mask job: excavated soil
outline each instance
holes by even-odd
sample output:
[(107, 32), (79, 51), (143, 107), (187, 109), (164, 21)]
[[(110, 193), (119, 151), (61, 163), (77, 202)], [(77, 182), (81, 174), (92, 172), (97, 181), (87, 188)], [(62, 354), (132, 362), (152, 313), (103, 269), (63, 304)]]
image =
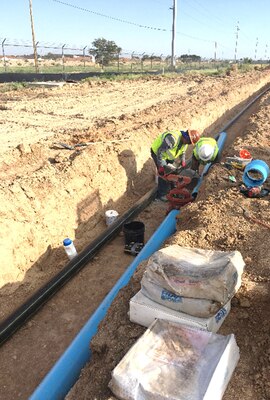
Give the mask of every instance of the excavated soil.
[[(72, 237), (79, 252), (105, 229), (104, 214), (108, 208), (123, 213), (154, 185), (155, 169), (149, 153), (150, 144), (157, 134), (166, 129), (194, 127), (207, 135), (214, 135), (269, 83), (270, 70), (219, 77), (185, 76), (171, 78), (157, 77), (131, 82), (97, 82), (69, 85), (56, 89), (30, 89), (0, 93), (0, 134), (2, 139), (0, 208), (1, 216), (1, 259), (0, 288), (1, 304), (0, 315), (3, 320), (30, 295), (59, 271), (68, 262), (61, 243), (64, 236)], [(229, 182), (228, 171), (216, 164), (207, 176), (196, 201), (182, 209), (177, 224), (177, 233), (165, 243), (221, 250), (240, 250), (246, 263), (242, 287), (233, 300), (232, 310), (220, 330), (222, 334), (234, 333), (240, 349), (240, 361), (224, 397), (225, 400), (240, 399), (270, 399), (270, 387), (268, 381), (270, 360), (269, 345), (269, 227), (245, 218), (241, 207), (245, 207), (258, 220), (270, 224), (269, 197), (262, 199), (247, 199), (238, 191), (242, 173), (236, 170), (237, 183)], [(35, 317), (0, 349), (2, 387), (0, 393), (0, 399), (27, 399), (88, 318), (90, 302), (96, 307), (129, 263), (130, 256), (114, 254), (113, 243), (107, 254), (114, 257), (114, 269), (98, 256), (87, 279), (81, 273), (57, 294), (39, 320)], [(117, 297), (92, 344), (94, 353), (93, 360), (82, 372), (80, 379), (68, 395), (68, 399), (114, 399), (107, 386), (111, 371), (145, 328), (130, 323), (127, 318), (128, 300), (139, 290), (141, 277), (144, 267), (143, 263), (129, 284)], [(224, 156), (236, 154), (245, 146), (255, 157), (269, 162), (269, 120), (270, 96), (265, 94), (258, 105), (254, 105), (244, 123), (232, 129)], [(148, 238), (166, 215), (165, 206), (154, 202), (139, 218), (149, 224)], [(60, 143), (71, 145), (87, 143), (72, 149), (63, 148)], [(54, 329), (60, 319), (62, 334), (56, 334)], [(61, 303), (61, 319), (55, 310), (57, 302)], [(116, 238), (121, 248), (123, 237)], [(77, 316), (79, 310), (84, 310), (84, 315)], [(23, 383), (19, 383), (19, 374)]]

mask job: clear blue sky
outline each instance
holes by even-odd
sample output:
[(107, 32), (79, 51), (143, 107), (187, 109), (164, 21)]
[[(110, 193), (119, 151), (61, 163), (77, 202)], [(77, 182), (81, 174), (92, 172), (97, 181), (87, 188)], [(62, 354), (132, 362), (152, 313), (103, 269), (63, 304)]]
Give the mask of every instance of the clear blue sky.
[[(171, 55), (172, 25), (172, 10), (173, 0), (40, 0), (32, 0), (32, 6), (36, 40), (41, 44), (72, 47), (90, 47), (94, 39), (102, 37), (113, 41), (126, 52)], [(234, 58), (237, 47), (237, 59), (248, 57), (259, 59), (270, 58), (270, 0), (176, 0), (177, 11), (175, 45), (175, 52), (176, 56), (183, 54), (195, 54), (204, 57), (214, 57), (215, 51), (218, 58)], [(29, 7), (29, 0), (1, 0), (1, 14), (0, 37), (1, 43), (5, 37), (7, 43), (28, 44), (32, 43)], [(17, 53), (23, 49), (12, 47), (6, 47), (6, 55)], [(39, 50), (40, 54), (46, 54), (49, 50)], [(240, 30), (237, 33), (237, 24)]]

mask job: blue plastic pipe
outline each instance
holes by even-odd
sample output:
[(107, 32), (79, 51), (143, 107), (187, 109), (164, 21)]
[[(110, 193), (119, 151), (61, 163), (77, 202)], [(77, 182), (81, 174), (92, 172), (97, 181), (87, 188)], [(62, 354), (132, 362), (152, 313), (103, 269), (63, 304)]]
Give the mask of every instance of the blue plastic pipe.
[(120, 289), (127, 285), (140, 262), (146, 259), (159, 249), (163, 242), (176, 231), (176, 217), (180, 212), (177, 210), (172, 210), (164, 220), (137, 256), (104, 299), (100, 305), (72, 342), (70, 345), (36, 389), (28, 400), (58, 400), (63, 399), (78, 379), (81, 370), (91, 358), (90, 341), (97, 332), (99, 324), (105, 316), (112, 302), (117, 295)]
[[(213, 164), (213, 163), (209, 162), (211, 163), (207, 163), (204, 168), (196, 186), (195, 187), (192, 192), (192, 197), (195, 198), (196, 198), (197, 195), (200, 187), (202, 183), (204, 176), (206, 175)], [(221, 132), (215, 138), (217, 142), (219, 149), (219, 154), (221, 154), (223, 150), (227, 137), (227, 133), (225, 132)]]

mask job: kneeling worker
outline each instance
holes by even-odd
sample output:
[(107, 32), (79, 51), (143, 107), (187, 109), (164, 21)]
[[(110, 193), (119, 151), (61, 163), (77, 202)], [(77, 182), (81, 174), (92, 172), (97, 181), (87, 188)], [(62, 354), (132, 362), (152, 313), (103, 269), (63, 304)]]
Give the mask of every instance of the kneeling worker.
[(199, 140), (200, 136), (199, 132), (196, 130), (178, 131), (180, 130), (173, 130), (171, 131), (166, 131), (158, 136), (153, 143), (151, 147), (151, 155), (154, 161), (158, 171), (159, 176), (158, 179), (158, 185), (157, 196), (160, 200), (167, 201), (166, 195), (171, 187), (170, 183), (160, 177), (162, 175), (171, 173), (176, 170), (176, 166), (173, 165), (174, 162), (180, 160), (182, 168), (186, 166), (185, 155), (187, 148), (189, 144), (195, 144)]
[(197, 142), (195, 147), (193, 151), (191, 169), (192, 169), (198, 172), (199, 170), (199, 166), (201, 165), (205, 165), (209, 163), (219, 162), (219, 150), (217, 142), (214, 138), (208, 137), (201, 137)]

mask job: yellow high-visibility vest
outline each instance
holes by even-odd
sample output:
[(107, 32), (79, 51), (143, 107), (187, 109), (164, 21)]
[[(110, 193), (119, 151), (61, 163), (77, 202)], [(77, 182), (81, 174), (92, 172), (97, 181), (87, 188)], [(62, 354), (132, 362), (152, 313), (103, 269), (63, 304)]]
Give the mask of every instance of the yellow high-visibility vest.
[(167, 160), (174, 160), (178, 158), (180, 156), (187, 150), (188, 146), (187, 144), (183, 144), (180, 148), (178, 147), (182, 137), (181, 131), (167, 131), (163, 133), (162, 133), (156, 138), (151, 147), (151, 148), (156, 155), (158, 151), (158, 150), (162, 144), (163, 141), (168, 134), (172, 135), (175, 139), (175, 143), (172, 149), (168, 149), (168, 150), (162, 153), (162, 159)]

